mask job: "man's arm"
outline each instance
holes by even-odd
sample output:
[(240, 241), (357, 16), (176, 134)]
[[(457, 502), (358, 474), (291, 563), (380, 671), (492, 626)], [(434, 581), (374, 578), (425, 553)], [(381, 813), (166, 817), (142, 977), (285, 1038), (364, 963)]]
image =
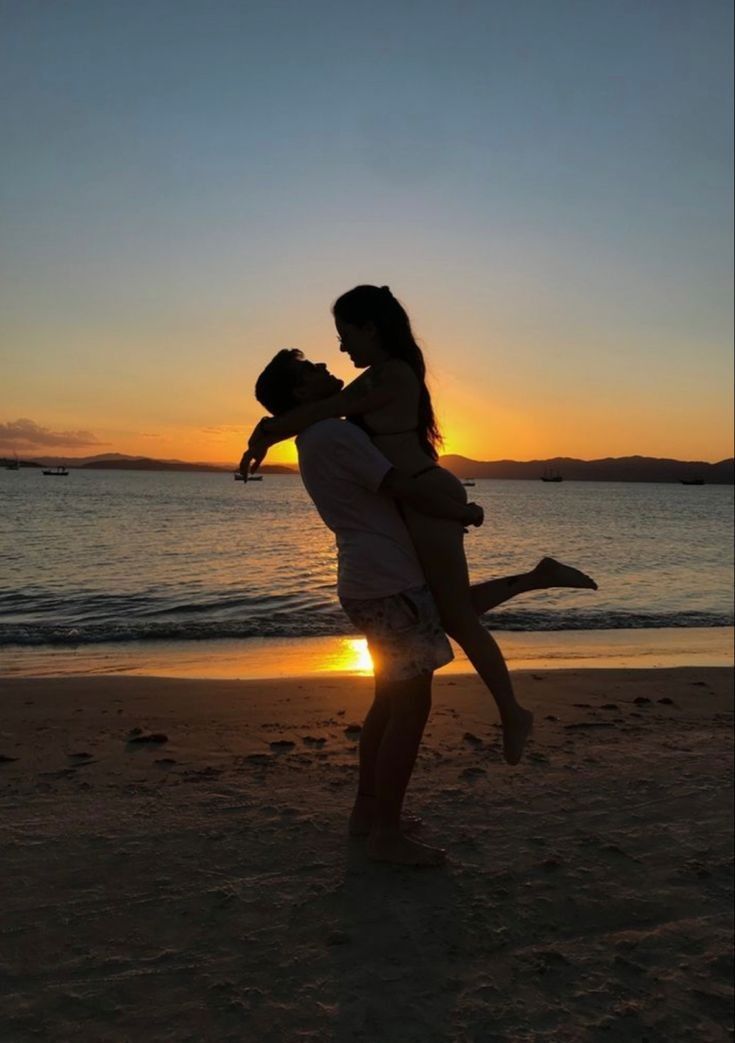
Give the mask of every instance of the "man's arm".
[(393, 468), (387, 473), (380, 486), (380, 490), (387, 493), (396, 499), (409, 505), (421, 513), (447, 520), (455, 521), (465, 526), (469, 525), (478, 526), (484, 522), (484, 512), (478, 504), (472, 503), (464, 504), (448, 495), (427, 489), (425, 483), (402, 473)]

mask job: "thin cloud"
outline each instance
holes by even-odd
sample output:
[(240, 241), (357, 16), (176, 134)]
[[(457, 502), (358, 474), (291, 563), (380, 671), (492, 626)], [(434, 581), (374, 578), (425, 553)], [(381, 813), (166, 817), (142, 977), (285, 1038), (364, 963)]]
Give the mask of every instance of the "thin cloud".
[(14, 421), (0, 423), (0, 446), (16, 449), (34, 449), (46, 447), (82, 448), (92, 446), (99, 446), (111, 444), (100, 441), (92, 432), (84, 430), (56, 431), (41, 426), (29, 418), (20, 418)]

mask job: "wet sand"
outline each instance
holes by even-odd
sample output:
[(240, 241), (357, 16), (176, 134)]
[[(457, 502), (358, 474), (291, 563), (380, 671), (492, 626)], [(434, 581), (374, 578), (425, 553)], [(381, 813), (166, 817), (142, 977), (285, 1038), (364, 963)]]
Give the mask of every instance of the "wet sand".
[(346, 824), (355, 787), (359, 730), (373, 687), (369, 677), (226, 681), (133, 677), (7, 678), (1, 681), (0, 772), (3, 859), (0, 973), (5, 1040), (176, 1041), (258, 1043), (359, 1040), (393, 1043), (537, 1041), (716, 1041), (732, 1039), (731, 897), (732, 669), (692, 667), (654, 670), (543, 670), (515, 673), (520, 698), (537, 714), (536, 734), (519, 768), (503, 764), (495, 710), (474, 677), (450, 674), (436, 679), (434, 706), (406, 807), (424, 818), (420, 838), (447, 847), (449, 862), (441, 869), (417, 870), (370, 863), (362, 840), (347, 839)]

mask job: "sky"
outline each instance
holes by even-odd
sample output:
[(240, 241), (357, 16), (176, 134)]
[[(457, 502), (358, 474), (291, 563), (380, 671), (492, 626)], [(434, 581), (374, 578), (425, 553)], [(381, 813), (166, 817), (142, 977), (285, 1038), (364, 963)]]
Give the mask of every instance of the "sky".
[[(278, 348), (295, 345), (348, 381), (358, 374), (339, 350), (329, 308), (338, 295), (358, 283), (388, 284), (406, 307), (427, 360), (430, 384), (447, 451), (479, 459), (650, 455), (715, 461), (733, 454), (732, 7), (729, 0), (548, 0), (237, 0), (0, 0), (0, 140), (4, 157), (0, 172), (0, 454), (85, 456), (107, 452), (236, 463), (252, 426), (263, 413), (252, 395), (256, 376)], [(269, 463), (294, 459), (290, 442), (268, 454)]]

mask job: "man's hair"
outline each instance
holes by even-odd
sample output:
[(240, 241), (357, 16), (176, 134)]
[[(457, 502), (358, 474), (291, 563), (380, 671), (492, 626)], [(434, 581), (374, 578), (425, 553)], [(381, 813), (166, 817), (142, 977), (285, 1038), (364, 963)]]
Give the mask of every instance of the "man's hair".
[(258, 377), (255, 387), (255, 398), (274, 416), (286, 412), (298, 405), (298, 401), (294, 397), (293, 391), (301, 382), (303, 375), (300, 367), (294, 365), (304, 359), (303, 353), (298, 349), (282, 349), (274, 357)]

